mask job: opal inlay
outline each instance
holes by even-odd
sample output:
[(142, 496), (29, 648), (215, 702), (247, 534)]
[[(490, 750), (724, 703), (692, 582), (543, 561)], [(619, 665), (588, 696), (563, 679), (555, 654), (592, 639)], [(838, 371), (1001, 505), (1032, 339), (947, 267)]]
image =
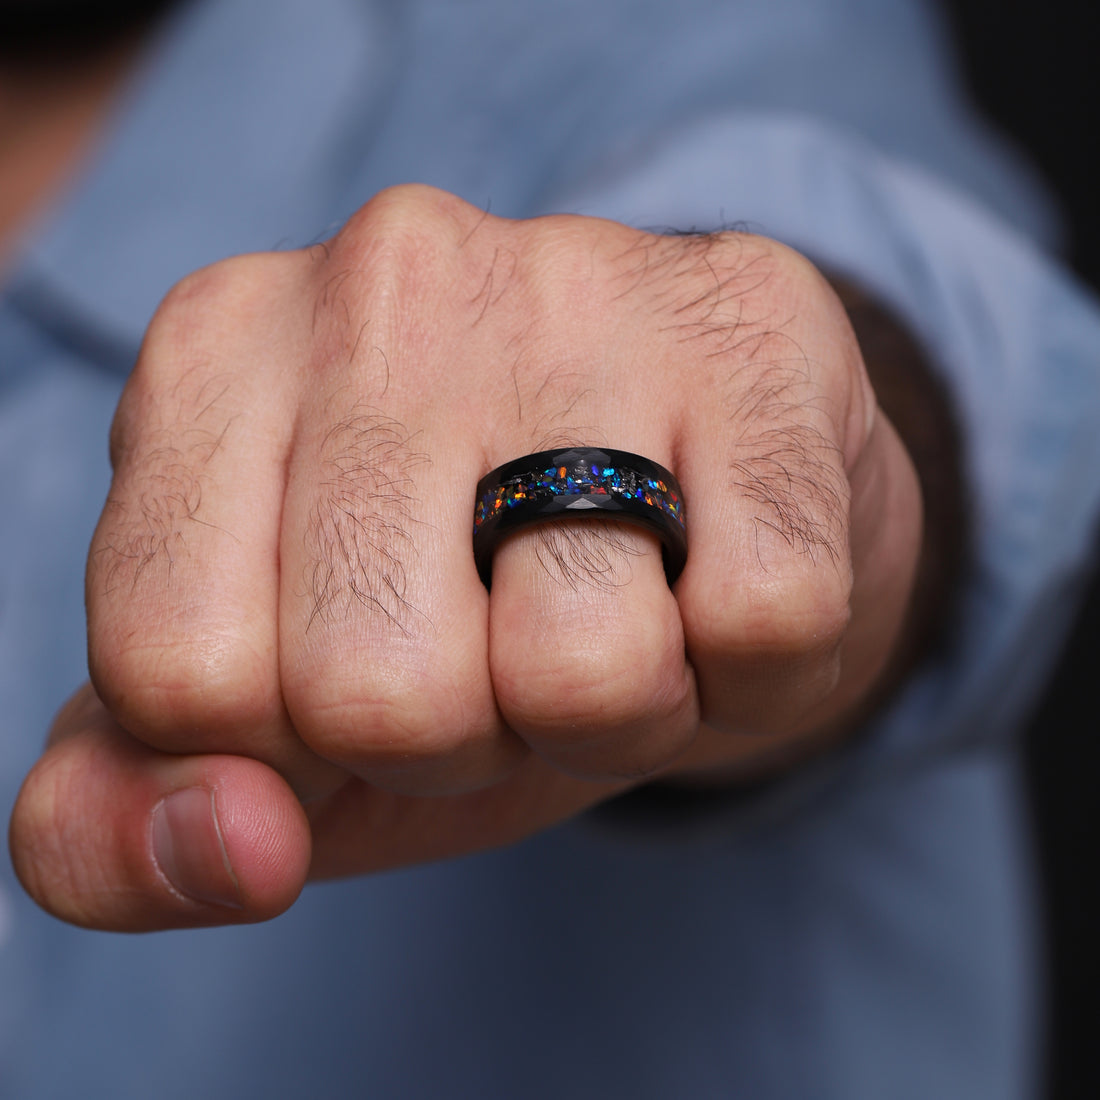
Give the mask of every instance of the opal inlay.
[(682, 528), (684, 524), (682, 502), (678, 494), (661, 479), (644, 476), (629, 468), (602, 465), (579, 464), (572, 466), (559, 466), (533, 470), (511, 477), (486, 493), (478, 500), (475, 508), (474, 529), (475, 535), (483, 524), (522, 503), (546, 500), (553, 497), (603, 495), (639, 501), (668, 515)]

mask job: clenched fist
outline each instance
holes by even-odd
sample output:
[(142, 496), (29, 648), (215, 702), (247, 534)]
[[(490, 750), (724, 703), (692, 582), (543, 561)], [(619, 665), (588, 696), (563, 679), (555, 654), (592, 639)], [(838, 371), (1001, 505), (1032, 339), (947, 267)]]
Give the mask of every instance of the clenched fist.
[[(836, 736), (876, 684), (904, 625), (921, 539), (920, 489), (906, 450), (877, 406), (844, 308), (810, 263), (777, 243), (740, 233), (668, 238), (580, 216), (508, 222), (427, 187), (382, 192), (323, 247), (228, 260), (183, 280), (159, 309), (119, 408), (112, 438), (114, 481), (90, 550), (87, 586), (91, 682), (59, 715), (46, 752), (26, 782), (11, 827), (12, 856), (31, 895), (60, 917), (92, 926), (137, 929), (266, 919), (290, 905), (307, 878), (359, 873), (514, 841), (643, 780), (732, 781)], [(614, 448), (642, 455), (676, 472), (686, 501), (688, 562), (670, 590), (658, 540), (647, 529), (590, 516), (526, 526), (496, 547), (490, 589), (478, 577), (471, 540), (477, 482), (492, 468), (530, 452), (565, 446)]]

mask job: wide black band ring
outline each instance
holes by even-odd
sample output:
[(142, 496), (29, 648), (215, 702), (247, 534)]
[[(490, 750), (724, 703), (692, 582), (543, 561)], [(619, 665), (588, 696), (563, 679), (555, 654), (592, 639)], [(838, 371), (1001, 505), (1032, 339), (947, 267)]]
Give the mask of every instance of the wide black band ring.
[(640, 525), (657, 534), (662, 541), (665, 572), (670, 585), (676, 580), (686, 563), (687, 549), (684, 504), (678, 480), (666, 468), (644, 457), (624, 451), (589, 448), (539, 451), (506, 463), (483, 477), (477, 485), (473, 538), (475, 562), (485, 587), (490, 586), (493, 551), (503, 538), (522, 527), (553, 518), (594, 517), (620, 520)]

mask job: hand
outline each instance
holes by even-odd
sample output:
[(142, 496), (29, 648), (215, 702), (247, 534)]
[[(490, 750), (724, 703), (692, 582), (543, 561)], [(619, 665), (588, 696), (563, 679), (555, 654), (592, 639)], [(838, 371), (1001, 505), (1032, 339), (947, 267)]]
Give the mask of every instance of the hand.
[[(919, 488), (905, 449), (876, 404), (845, 312), (821, 274), (788, 248), (747, 234), (660, 238), (610, 222), (572, 217), (506, 222), (428, 188), (382, 192), (323, 247), (229, 260), (184, 279), (159, 309), (119, 408), (112, 436), (113, 485), (90, 551), (87, 587), (91, 681), (59, 715), (47, 751), (26, 782), (10, 828), (14, 864), (32, 896), (61, 918), (98, 927), (138, 929), (262, 920), (290, 905), (307, 878), (358, 873), (510, 843), (652, 776), (721, 781), (790, 759), (839, 734), (878, 681), (904, 621), (921, 539)], [(496, 551), (490, 595), (477, 576), (470, 543), (475, 484), (489, 469), (519, 455), (560, 445), (606, 446), (643, 454), (678, 474), (688, 508), (689, 562), (670, 591), (656, 538), (637, 528), (588, 520), (525, 528)]]

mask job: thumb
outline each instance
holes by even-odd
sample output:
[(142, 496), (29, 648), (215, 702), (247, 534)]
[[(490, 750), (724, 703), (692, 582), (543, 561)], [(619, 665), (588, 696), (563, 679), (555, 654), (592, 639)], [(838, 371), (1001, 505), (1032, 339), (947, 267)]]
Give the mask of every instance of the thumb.
[(113, 720), (88, 684), (61, 711), (51, 732), (48, 749), (24, 782), (13, 811), (8, 838), (14, 867), (27, 892), (46, 910), (66, 921), (93, 928), (130, 931), (252, 922), (272, 918), (292, 904), (304, 884), (310, 860), (310, 832), (303, 810), (287, 783), (269, 767), (245, 758), (215, 755), (179, 756), (160, 753), (132, 739)]

